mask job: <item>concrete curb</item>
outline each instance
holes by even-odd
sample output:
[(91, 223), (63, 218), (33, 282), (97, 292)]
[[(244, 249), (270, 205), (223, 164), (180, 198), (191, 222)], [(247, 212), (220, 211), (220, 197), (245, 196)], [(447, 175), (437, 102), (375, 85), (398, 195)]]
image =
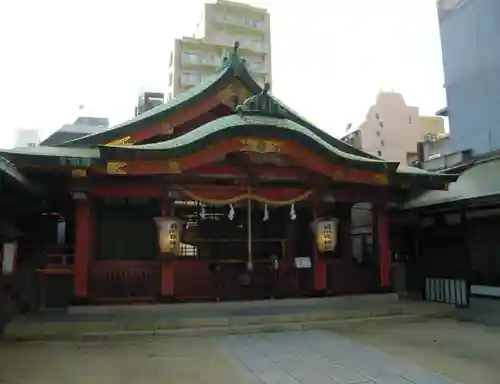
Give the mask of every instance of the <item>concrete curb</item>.
[(392, 315), (320, 319), (305, 321), (291, 321), (269, 322), (218, 325), (169, 328), (163, 327), (159, 324), (132, 324), (128, 327), (113, 327), (108, 324), (85, 324), (85, 327), (79, 327), (75, 329), (75, 324), (60, 324), (51, 329), (23, 329), (19, 332), (11, 331), (6, 336), (6, 340), (23, 341), (64, 340), (78, 340), (144, 336), (193, 337), (201, 337), (221, 335), (280, 332), (289, 331), (299, 331), (317, 329), (332, 329), (349, 328), (357, 326), (365, 326), (369, 324), (413, 322), (424, 321), (431, 318), (450, 317), (450, 315), (440, 314), (392, 314)]

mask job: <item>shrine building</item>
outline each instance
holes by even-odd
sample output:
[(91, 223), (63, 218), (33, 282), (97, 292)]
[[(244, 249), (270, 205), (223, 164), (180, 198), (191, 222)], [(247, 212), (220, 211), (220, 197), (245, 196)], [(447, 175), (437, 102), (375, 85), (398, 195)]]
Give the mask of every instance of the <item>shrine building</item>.
[(391, 290), (391, 262), (387, 215), (391, 206), (407, 197), (410, 191), (444, 190), (457, 176), (432, 173), (365, 153), (331, 136), (285, 105), (271, 93), (268, 84), (262, 89), (250, 76), (236, 46), (215, 75), (170, 101), (102, 132), (66, 141), (62, 138), (51, 145), (0, 151), (9, 169), (34, 186), (40, 194), (22, 200), (10, 220), (22, 234), (4, 238), (11, 250), (15, 247), (16, 268), (31, 277), (41, 306), (95, 303), (200, 301), (205, 300), (240, 300), (383, 292)]

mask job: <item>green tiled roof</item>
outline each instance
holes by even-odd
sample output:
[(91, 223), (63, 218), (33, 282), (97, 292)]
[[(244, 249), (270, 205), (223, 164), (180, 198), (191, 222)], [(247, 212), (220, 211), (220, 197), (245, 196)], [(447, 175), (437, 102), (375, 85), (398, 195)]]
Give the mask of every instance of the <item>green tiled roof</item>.
[(364, 157), (374, 159), (381, 159), (378, 157), (370, 154), (356, 148), (340, 140), (335, 138), (316, 126), (312, 123), (285, 104), (280, 100), (275, 97), (272, 98), (283, 107), (290, 115), (290, 119), (295, 121), (299, 124), (307, 128), (317, 135), (330, 144), (335, 146), (341, 149), (345, 152)]
[(201, 101), (209, 95), (226, 86), (235, 77), (239, 78), (244, 84), (248, 84), (252, 92), (258, 93), (262, 90), (251, 77), (244, 64), (244, 60), (239, 55), (238, 51), (239, 43), (235, 41), (235, 46), (232, 52), (223, 61), (221, 68), (213, 75), (208, 77), (203, 81), (165, 103), (149, 110), (121, 124), (114, 126), (107, 130), (96, 134), (89, 135), (70, 141), (61, 144), (61, 146), (82, 147), (92, 147), (105, 144), (114, 140), (120, 139), (130, 135), (142, 128), (144, 124), (150, 124), (161, 120), (178, 111), (183, 108), (187, 108), (194, 103)]
[(23, 148), (0, 151), (0, 156), (17, 165), (29, 164), (30, 165), (64, 165), (87, 166), (95, 164), (99, 164), (100, 153), (98, 148), (82, 148), (60, 147), (53, 147), (40, 146), (32, 148)]
[(462, 201), (491, 196), (500, 195), (500, 160), (496, 160), (478, 164), (467, 170), (460, 176), (456, 182), (450, 184), (448, 191), (427, 191), (418, 196), (407, 201), (401, 208), (408, 209), (418, 208)]
[(125, 122), (115, 126), (107, 130), (96, 134), (88, 135), (78, 139), (61, 144), (65, 146), (79, 147), (84, 146), (97, 146), (132, 134), (138, 129), (140, 129), (142, 124), (155, 122), (187, 106), (187, 103), (196, 102), (206, 95), (209, 91), (222, 84), (224, 80), (230, 78), (233, 69), (229, 67), (222, 71), (217, 73), (207, 78), (199, 84), (180, 94), (171, 100), (147, 111)]
[(100, 147), (102, 154), (108, 158), (119, 158), (131, 156), (145, 158), (177, 158), (197, 151), (220, 140), (237, 137), (265, 137), (299, 142), (311, 150), (336, 163), (348, 162), (356, 167), (364, 169), (373, 169), (381, 171), (394, 171), (399, 164), (377, 159), (373, 159), (347, 153), (330, 144), (308, 129), (293, 121), (286, 119), (255, 115), (242, 115), (234, 114), (210, 122), (177, 138), (163, 142), (143, 145), (127, 146), (104, 146)]
[(0, 155), (8, 158), (18, 156), (55, 156), (74, 157), (78, 157), (99, 158), (99, 150), (96, 148), (82, 148), (60, 147), (38, 146), (37, 147), (23, 148), (18, 148), (7, 150), (1, 150)]

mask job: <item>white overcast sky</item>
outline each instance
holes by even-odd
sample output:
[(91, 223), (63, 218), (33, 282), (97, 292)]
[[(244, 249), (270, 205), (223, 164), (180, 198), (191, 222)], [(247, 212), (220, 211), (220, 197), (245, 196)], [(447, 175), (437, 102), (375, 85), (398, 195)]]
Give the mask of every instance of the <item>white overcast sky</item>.
[[(78, 105), (84, 104), (88, 115), (109, 117), (114, 125), (132, 116), (139, 86), (165, 89), (168, 76), (168, 55), (174, 38), (192, 34), (200, 17), (203, 0), (0, 0), (0, 148), (13, 146), (15, 130), (19, 127), (39, 129), (42, 139), (64, 124), (73, 122), (78, 113)], [(423, 113), (431, 114), (445, 105), (439, 33), (435, 0), (249, 0), (248, 3), (266, 7), (271, 12), (273, 68), (273, 93), (294, 109), (333, 135), (340, 136), (349, 122), (361, 122), (379, 90), (396, 90), (403, 94), (408, 103), (419, 106)]]

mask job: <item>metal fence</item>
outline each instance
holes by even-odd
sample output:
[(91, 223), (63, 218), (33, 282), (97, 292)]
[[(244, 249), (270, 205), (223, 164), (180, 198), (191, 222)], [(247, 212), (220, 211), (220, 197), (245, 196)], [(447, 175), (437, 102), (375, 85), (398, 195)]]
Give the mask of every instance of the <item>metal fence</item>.
[(425, 300), (453, 304), (460, 307), (469, 307), (469, 301), (470, 291), (468, 283), (466, 279), (436, 278), (425, 278), (425, 289), (424, 296)]

